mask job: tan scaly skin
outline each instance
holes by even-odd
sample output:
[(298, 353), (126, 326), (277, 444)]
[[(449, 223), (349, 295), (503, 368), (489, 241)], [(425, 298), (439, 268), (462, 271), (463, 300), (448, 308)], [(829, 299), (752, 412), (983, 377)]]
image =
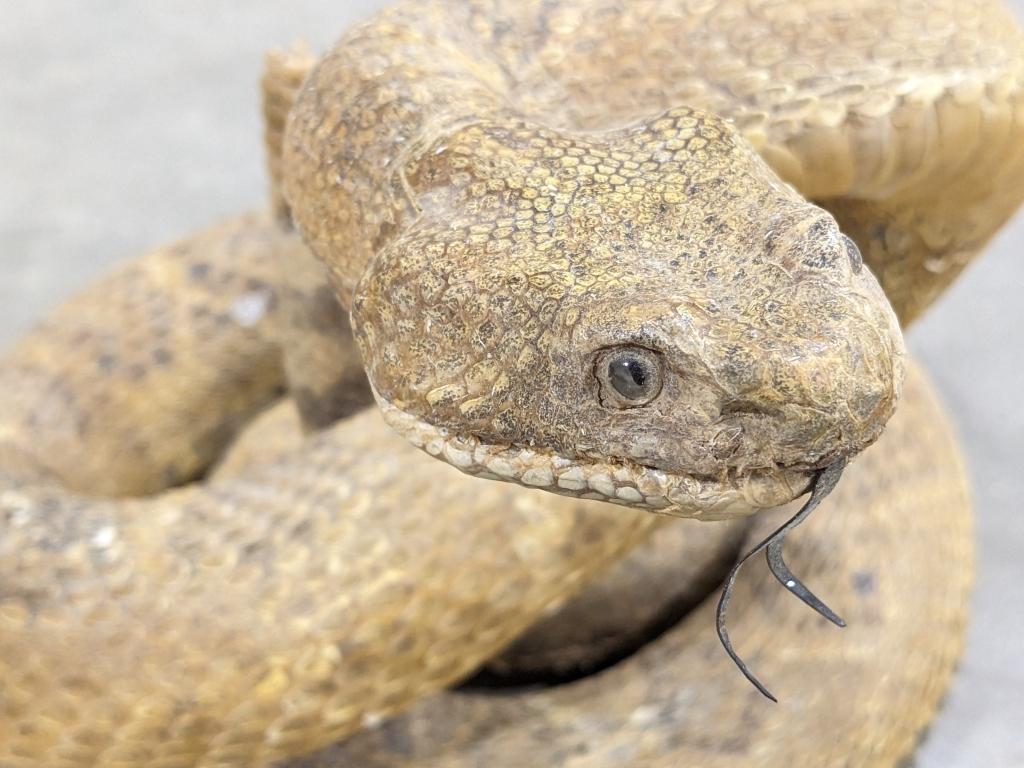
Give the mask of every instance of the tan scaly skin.
[[(878, 284), (824, 207), (844, 223), (904, 323), (920, 313), (1022, 199), (1021, 35), (1004, 9), (990, 2), (426, 2), (406, 2), (350, 32), (313, 72), (292, 111), (279, 169), (288, 206), (351, 316), (369, 377), (387, 420), (415, 443), (467, 472), (699, 518), (733, 516), (798, 496), (816, 469), (859, 452), (878, 438), (894, 407), (904, 371), (900, 331)], [(458, 476), (398, 441), (372, 411), (338, 422), (284, 457), (173, 490), (209, 467), (243, 422), (289, 386), (308, 421), (345, 406), (339, 371), (352, 371), (348, 343), (301, 342), (295, 334), (325, 335), (299, 308), (318, 301), (301, 244), (269, 217), (246, 217), (150, 255), (60, 309), (0, 363), (0, 510), (4, 514), (0, 553), (0, 761), (17, 765), (254, 765), (322, 748), (463, 677), (654, 529), (655, 516)], [(625, 665), (555, 692), (483, 700), (456, 693), (437, 698), (317, 764), (408, 765), (546, 764), (891, 765), (906, 755), (942, 695), (960, 645), (971, 552), (962, 468), (940, 412), (912, 367), (902, 408), (791, 551), (791, 567), (844, 609), (851, 630), (826, 633), (807, 612), (764, 611), (786, 595), (765, 575), (736, 595), (732, 634), (784, 700), (768, 710), (716, 649), (707, 607)], [(645, 371), (638, 390), (622, 385), (622, 367)]]

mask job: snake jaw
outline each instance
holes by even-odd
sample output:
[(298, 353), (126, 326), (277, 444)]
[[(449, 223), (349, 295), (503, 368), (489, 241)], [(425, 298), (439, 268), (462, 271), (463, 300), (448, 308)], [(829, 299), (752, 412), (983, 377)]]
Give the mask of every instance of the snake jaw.
[(470, 475), (486, 479), (506, 481), (555, 493), (653, 511), (673, 516), (717, 520), (748, 516), (758, 510), (782, 505), (805, 493), (815, 474), (813, 470), (781, 467), (755, 470), (721, 479), (665, 471), (622, 459), (604, 461), (564, 457), (547, 448), (487, 444), (475, 436), (457, 435), (447, 428), (436, 426), (394, 405), (374, 390), (374, 396), (387, 424), (414, 446)]
[(825, 468), (812, 472), (781, 468), (771, 471), (753, 471), (727, 480), (707, 480), (692, 476), (668, 473), (631, 462), (610, 463), (568, 459), (545, 449), (487, 445), (475, 437), (463, 437), (418, 418), (387, 401), (374, 388), (374, 395), (387, 424), (413, 445), (471, 475), (482, 478), (507, 481), (563, 494), (655, 511), (674, 516), (712, 520), (746, 516), (758, 509), (782, 505), (810, 490), (810, 498), (791, 519), (737, 561), (727, 577), (716, 609), (716, 630), (723, 648), (744, 676), (762, 695), (774, 702), (779, 701), (753, 673), (734, 648), (726, 628), (726, 610), (741, 566), (759, 552), (766, 551), (769, 568), (777, 580), (795, 596), (840, 628), (847, 623), (816, 596), (786, 566), (781, 551), (786, 536), (808, 516), (835, 487), (849, 459), (845, 457), (835, 459)]

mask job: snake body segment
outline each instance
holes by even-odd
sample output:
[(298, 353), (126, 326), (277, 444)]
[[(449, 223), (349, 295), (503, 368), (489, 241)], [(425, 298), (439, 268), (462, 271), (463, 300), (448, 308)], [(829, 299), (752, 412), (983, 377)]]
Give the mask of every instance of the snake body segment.
[[(0, 361), (0, 761), (15, 766), (328, 766), (623, 765), (893, 766), (908, 755), (944, 692), (960, 649), (972, 559), (966, 484), (954, 437), (920, 370), (905, 360), (901, 332), (953, 279), (1024, 199), (1024, 40), (1005, 8), (991, 1), (786, 0), (406, 0), (352, 30), (323, 58), (280, 59), (266, 79), (273, 211), (241, 217), (140, 258), (60, 308)], [(714, 603), (706, 601), (635, 653), (597, 674), (545, 690), (445, 690), (490, 661), (494, 672), (569, 669), (590, 655), (565, 651), (565, 623), (606, 595), (632, 600), (676, 571), (647, 561), (649, 580), (628, 577), (629, 564), (667, 539), (676, 558), (708, 563), (737, 546), (738, 521), (695, 535), (636, 506), (704, 518), (735, 517), (798, 497), (814, 474), (859, 452), (837, 492), (790, 544), (789, 564), (849, 621), (842, 634), (789, 599), (764, 571), (739, 580), (730, 621), (736, 645), (783, 698), (771, 709), (733, 673), (712, 632)], [(657, 365), (659, 390), (641, 405), (617, 400), (605, 375), (609, 349)], [(365, 406), (372, 397), (416, 451)], [(751, 540), (773, 521), (757, 517)]]

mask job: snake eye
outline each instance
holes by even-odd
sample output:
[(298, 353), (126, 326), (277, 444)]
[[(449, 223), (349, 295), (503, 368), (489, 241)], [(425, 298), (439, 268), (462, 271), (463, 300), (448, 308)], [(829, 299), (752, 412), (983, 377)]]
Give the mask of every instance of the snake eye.
[(854, 273), (859, 273), (863, 265), (863, 259), (859, 248), (854, 240), (848, 236), (843, 235), (843, 239), (845, 243), (848, 257), (850, 260)]
[(662, 385), (662, 366), (658, 355), (650, 350), (638, 347), (622, 347), (603, 352), (598, 358), (595, 371), (600, 387), (600, 398), (604, 405), (619, 408), (637, 407), (649, 403), (660, 393)]

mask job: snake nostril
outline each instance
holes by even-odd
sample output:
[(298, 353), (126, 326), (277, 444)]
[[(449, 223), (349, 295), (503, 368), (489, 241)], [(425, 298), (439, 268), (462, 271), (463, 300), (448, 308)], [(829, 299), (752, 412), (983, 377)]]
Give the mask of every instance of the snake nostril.
[(851, 414), (858, 420), (859, 424), (868, 426), (884, 422), (891, 409), (894, 395), (891, 390), (879, 388), (865, 393), (861, 398), (850, 405)]
[(711, 452), (715, 459), (722, 461), (733, 458), (739, 451), (743, 441), (743, 428), (736, 425), (719, 430), (711, 441)]

